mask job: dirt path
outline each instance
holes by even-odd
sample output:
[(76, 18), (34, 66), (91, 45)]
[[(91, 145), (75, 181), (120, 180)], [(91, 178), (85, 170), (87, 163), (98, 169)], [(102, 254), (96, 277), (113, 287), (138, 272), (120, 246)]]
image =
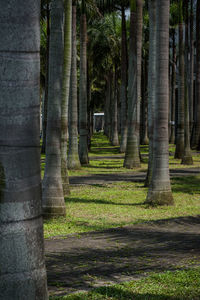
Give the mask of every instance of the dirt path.
[(136, 279), (147, 274), (152, 271), (159, 272), (167, 270), (175, 270), (180, 268), (193, 267), (200, 264), (200, 216), (198, 217), (187, 217), (168, 220), (163, 220), (145, 224), (112, 229), (100, 232), (85, 233), (80, 235), (72, 235), (58, 239), (58, 238), (45, 240), (45, 249), (49, 288), (50, 294), (59, 295), (63, 295), (75, 291), (88, 290), (94, 287), (109, 284)]

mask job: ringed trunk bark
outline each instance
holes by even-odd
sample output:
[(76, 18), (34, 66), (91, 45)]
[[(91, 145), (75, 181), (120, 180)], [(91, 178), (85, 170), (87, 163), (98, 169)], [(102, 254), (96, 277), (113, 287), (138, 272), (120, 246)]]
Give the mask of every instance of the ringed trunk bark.
[(1, 23), (0, 32), (0, 104), (0, 220), (0, 298), (6, 300), (18, 299), (23, 300), (47, 300), (48, 298), (45, 264), (44, 260), (43, 227), (41, 200), (40, 151), (40, 36), (40, 1), (33, 0), (21, 1), (14, 0), (10, 1), (0, 1), (0, 17)]
[(168, 139), (168, 120), (169, 98), (169, 78), (168, 74), (169, 58), (169, 12), (170, 0), (156, 0), (156, 10), (157, 28), (159, 28), (156, 33), (156, 55), (157, 59), (156, 66), (156, 88), (155, 111), (155, 117), (153, 139), (154, 150), (153, 157), (153, 165), (152, 178), (148, 192), (146, 203), (153, 206), (160, 205), (171, 205), (174, 203), (171, 190), (169, 174), (169, 162)]

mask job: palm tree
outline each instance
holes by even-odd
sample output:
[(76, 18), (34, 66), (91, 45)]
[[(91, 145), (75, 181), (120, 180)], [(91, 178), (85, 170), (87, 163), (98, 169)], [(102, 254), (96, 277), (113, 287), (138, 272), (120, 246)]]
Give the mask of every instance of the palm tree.
[(190, 120), (190, 131), (192, 131), (194, 118), (193, 109), (194, 111), (194, 27), (193, 29), (194, 25), (193, 17), (194, 19), (193, 8), (193, 0), (190, 0), (190, 76), (189, 95), (189, 102)]
[(148, 192), (146, 202), (151, 205), (168, 205), (173, 204), (173, 200), (170, 183), (169, 172), (169, 162), (168, 139), (168, 131), (169, 87), (169, 78), (168, 74), (169, 58), (169, 12), (170, 0), (156, 0), (156, 6), (157, 28), (160, 28), (156, 32), (156, 55), (157, 59), (156, 64), (156, 87), (155, 110), (154, 130), (153, 139), (154, 150), (153, 157), (153, 167), (152, 178)]
[(196, 82), (195, 89), (196, 93), (195, 94), (195, 105), (196, 107), (195, 112), (194, 137), (194, 141), (193, 146), (198, 146), (198, 151), (200, 148), (200, 117), (199, 119), (200, 111), (200, 13), (199, 15), (200, 7), (200, 0), (197, 0), (196, 13)]
[(111, 133), (111, 142), (113, 146), (117, 146), (119, 145), (118, 130), (118, 107), (117, 90), (117, 67), (115, 66), (113, 71), (112, 72), (112, 88), (111, 103), (111, 107), (112, 115), (111, 122), (112, 126)]
[(183, 157), (184, 149), (184, 83), (185, 85), (184, 78), (184, 53), (183, 32), (183, 15), (182, 0), (179, 0), (179, 85), (178, 106), (178, 119), (177, 130), (176, 143), (175, 158), (181, 159)]
[(176, 31), (174, 27), (172, 30), (172, 41), (173, 39), (172, 46), (172, 52), (173, 50), (172, 59), (172, 66), (171, 85), (171, 118), (172, 124), (171, 122), (170, 138), (169, 142), (172, 144), (176, 143), (175, 142), (175, 115), (176, 97), (176, 63), (177, 59), (176, 52)]
[(76, 35), (76, 0), (72, 2), (72, 51), (71, 72), (70, 92), (69, 103), (69, 139), (68, 162), (68, 169), (78, 169), (80, 168), (80, 164), (78, 152), (78, 131), (77, 129), (78, 121), (77, 92), (77, 51), (76, 44), (77, 40)]
[(149, 58), (148, 79), (148, 123), (149, 145), (149, 154), (148, 169), (147, 176), (145, 182), (145, 186), (149, 186), (152, 179), (153, 161), (153, 156), (154, 152), (153, 150), (153, 146), (154, 138), (153, 140), (154, 127), (155, 109), (156, 87), (156, 0), (149, 0), (149, 54)]
[(185, 90), (184, 97), (185, 95), (184, 115), (185, 120), (184, 141), (184, 153), (182, 159), (182, 164), (191, 165), (193, 164), (193, 161), (191, 153), (190, 142), (190, 132), (189, 113), (189, 77), (189, 62), (188, 58), (189, 50), (189, 42), (188, 17), (189, 19), (188, 12), (188, 0), (185, 0), (185, 49), (185, 72), (184, 76), (186, 77), (184, 78), (185, 84)]
[(79, 155), (80, 161), (82, 165), (86, 165), (89, 163), (88, 152), (88, 135), (87, 112), (87, 28), (86, 9), (85, 0), (82, 0), (81, 10), (80, 31), (80, 71), (79, 94), (79, 130), (80, 134), (79, 141)]
[(125, 9), (123, 5), (123, 3), (121, 7), (122, 11), (122, 27), (121, 48), (121, 83), (120, 92), (121, 112), (121, 132), (120, 151), (121, 153), (125, 152), (126, 148), (127, 140), (127, 85), (128, 81), (127, 74), (128, 67), (127, 48), (127, 41), (126, 26), (126, 22)]
[(71, 63), (71, 45), (72, 41), (71, 37), (72, 27), (72, 0), (67, 0), (69, 1), (65, 1), (65, 11), (64, 34), (64, 60), (63, 65), (62, 88), (62, 93), (61, 116), (61, 170), (63, 186), (63, 192), (64, 196), (68, 196), (70, 192), (69, 185), (69, 180), (67, 168), (67, 147), (68, 133), (67, 135), (68, 129), (68, 113), (69, 95), (70, 85)]
[(0, 298), (7, 300), (19, 299), (44, 300), (48, 299), (43, 243), (43, 224), (41, 216), (41, 191), (40, 162), (40, 130), (39, 126), (40, 112), (40, 89), (39, 85), (40, 63), (39, 53), (40, 49), (40, 1), (29, 0), (16, 3), (11, 7), (11, 1), (0, 1), (0, 14), (1, 24), (0, 47), (1, 56), (0, 61), (1, 70), (0, 83), (0, 154)]
[(51, 21), (50, 42), (49, 65), (49, 74), (48, 107), (47, 129), (46, 150), (46, 161), (44, 178), (43, 183), (43, 211), (44, 217), (65, 216), (66, 214), (66, 209), (64, 199), (61, 172), (61, 109), (62, 87), (62, 76), (63, 54), (64, 45), (63, 42), (63, 22), (64, 4), (63, 0), (52, 0), (51, 9)]
[(46, 149), (46, 136), (47, 118), (47, 110), (48, 92), (48, 78), (49, 54), (49, 46), (50, 28), (50, 17), (49, 0), (47, 0), (46, 3), (46, 46), (46, 56), (45, 54), (46, 62), (45, 68), (46, 66), (45, 75), (45, 93), (43, 98), (42, 109), (42, 145), (41, 152), (44, 153), (45, 153)]
[(129, 58), (128, 85), (128, 127), (127, 146), (126, 150), (124, 163), (124, 167), (129, 168), (138, 167), (140, 166), (139, 145), (139, 121), (140, 113), (139, 106), (140, 108), (141, 86), (141, 43), (142, 35), (141, 31), (142, 23), (142, 0), (130, 0), (131, 15), (130, 18), (130, 35)]

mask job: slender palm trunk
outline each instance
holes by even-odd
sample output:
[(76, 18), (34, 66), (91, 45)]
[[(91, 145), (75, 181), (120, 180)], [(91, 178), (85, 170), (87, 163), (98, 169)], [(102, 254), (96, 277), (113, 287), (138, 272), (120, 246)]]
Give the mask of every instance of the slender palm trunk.
[(111, 126), (110, 113), (111, 95), (111, 78), (109, 74), (107, 77), (106, 75), (106, 79), (105, 96), (105, 127), (104, 132), (107, 137), (110, 138)]
[(184, 140), (184, 152), (183, 156), (182, 161), (181, 163), (187, 165), (192, 165), (193, 163), (190, 146), (190, 137), (189, 110), (189, 75), (189, 63), (188, 59), (189, 49), (188, 27), (188, 0), (185, 0), (185, 20), (186, 18), (185, 25), (185, 95), (184, 93), (185, 99), (184, 115), (185, 119), (185, 128), (184, 135), (185, 133)]
[(74, 2), (72, 8), (72, 52), (71, 73), (71, 83), (69, 102), (69, 142), (68, 163), (68, 169), (78, 169), (80, 168), (80, 164), (78, 152), (78, 132), (77, 128), (78, 124), (78, 113), (77, 92), (77, 51), (76, 44), (77, 40), (76, 35), (76, 2)]
[(122, 33), (121, 54), (121, 85), (120, 92), (121, 112), (121, 133), (120, 152), (124, 153), (126, 149), (127, 139), (127, 88), (127, 82), (128, 84), (127, 73), (128, 64), (127, 55), (127, 44), (126, 23), (126, 19), (124, 6), (122, 6)]
[(179, 11), (179, 63), (179, 85), (178, 106), (178, 119), (177, 130), (176, 143), (175, 158), (181, 159), (183, 157), (184, 151), (184, 98), (184, 69), (184, 53), (183, 32), (183, 19), (182, 4), (182, 0), (179, 1), (180, 4)]
[(189, 105), (190, 123), (190, 132), (192, 132), (193, 125), (194, 121), (194, 112), (193, 114), (194, 106), (194, 27), (193, 20), (194, 16), (193, 11), (193, 0), (190, 0), (191, 5), (190, 6), (190, 76), (189, 95)]
[(112, 100), (111, 98), (112, 104), (112, 133), (111, 142), (113, 146), (117, 146), (119, 145), (118, 130), (118, 111), (117, 86), (117, 75), (116, 66), (115, 69), (113, 72), (112, 89)]
[(148, 104), (147, 95), (148, 75), (147, 66), (147, 60), (146, 55), (144, 58), (143, 56), (142, 71), (142, 88), (141, 113), (140, 120), (141, 118), (140, 131), (140, 143), (143, 145), (148, 145), (149, 142), (148, 137), (148, 119), (147, 121), (148, 115), (147, 108)]
[(175, 28), (173, 31), (173, 47), (172, 45), (173, 50), (172, 67), (171, 85), (171, 127), (170, 140), (169, 140), (171, 144), (174, 144), (175, 142), (175, 110), (176, 92), (176, 45), (175, 32)]
[(168, 74), (169, 58), (169, 12), (170, 0), (156, 0), (156, 8), (157, 28), (159, 28), (156, 33), (156, 55), (157, 59), (156, 66), (156, 89), (155, 112), (155, 117), (153, 139), (154, 150), (153, 157), (153, 167), (152, 178), (149, 189), (146, 202), (151, 205), (168, 205), (173, 204), (173, 200), (170, 183), (169, 172), (169, 162), (168, 139), (168, 119), (169, 97), (169, 78)]
[(20, 300), (47, 300), (48, 296), (44, 258), (42, 209), (41, 204), (40, 148), (40, 89), (39, 85), (40, 63), (40, 1), (29, 0), (25, 1), (0, 1), (0, 10), (1, 29), (0, 40), (0, 135), (0, 299), (5, 300), (22, 299)]
[(88, 134), (87, 113), (87, 25), (84, 0), (82, 0), (82, 9), (80, 25), (80, 73), (79, 94), (79, 130), (80, 134), (79, 141), (79, 156), (81, 164), (82, 165), (86, 165), (89, 163), (88, 152)]
[(200, 113), (200, 12), (200, 0), (197, 0), (196, 17), (196, 90), (195, 88), (196, 94), (196, 99), (195, 101), (196, 107), (195, 130), (195, 134), (194, 145), (198, 147), (198, 151), (200, 148), (200, 117), (199, 119)]
[(140, 167), (139, 144), (139, 139), (138, 108), (138, 101), (140, 105), (140, 103), (138, 88), (139, 88), (138, 83), (138, 68), (139, 62), (137, 61), (138, 57), (137, 58), (138, 52), (138, 44), (137, 40), (138, 34), (137, 35), (138, 21), (140, 20), (139, 16), (139, 12), (137, 13), (137, 0), (130, 0), (131, 13), (130, 20), (130, 37), (129, 56), (129, 60), (128, 83), (128, 127), (127, 146), (125, 155), (124, 166), (125, 167), (130, 169), (136, 167)]
[(46, 67), (45, 86), (45, 95), (43, 103), (42, 116), (42, 145), (41, 152), (44, 153), (46, 152), (46, 137), (47, 119), (47, 115), (48, 97), (48, 82), (49, 64), (49, 46), (50, 28), (50, 13), (49, 4), (49, 0), (47, 0), (47, 16), (46, 14), (47, 22), (47, 31), (46, 50)]
[(65, 197), (70, 194), (69, 184), (69, 180), (67, 168), (67, 151), (68, 129), (68, 113), (69, 97), (70, 85), (71, 63), (71, 44), (72, 40), (71, 36), (72, 28), (72, 0), (65, 0), (65, 11), (64, 34), (64, 57), (63, 64), (62, 87), (62, 92), (61, 115), (61, 170), (63, 186), (63, 193)]
[(153, 137), (154, 129), (155, 109), (156, 87), (156, 0), (149, 0), (149, 31), (150, 29), (149, 38), (149, 58), (148, 79), (148, 124), (149, 146), (149, 152), (148, 169), (146, 178), (145, 182), (145, 186), (149, 186), (152, 179), (153, 161), (153, 154), (154, 156), (153, 145), (154, 141)]
[(44, 178), (43, 183), (43, 211), (44, 217), (65, 216), (66, 210), (63, 194), (63, 190), (61, 172), (61, 109), (62, 87), (62, 76), (63, 54), (64, 45), (63, 44), (63, 19), (64, 5), (63, 0), (53, 0), (51, 6), (51, 25), (50, 42), (49, 65), (49, 79), (48, 102), (47, 134), (46, 145), (46, 161)]

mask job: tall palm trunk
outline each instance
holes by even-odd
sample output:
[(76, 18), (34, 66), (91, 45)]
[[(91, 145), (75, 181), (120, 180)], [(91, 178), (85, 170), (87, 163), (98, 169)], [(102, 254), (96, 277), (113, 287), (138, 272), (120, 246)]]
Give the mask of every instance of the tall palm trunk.
[(172, 48), (173, 48), (172, 68), (171, 85), (171, 130), (170, 139), (170, 143), (173, 144), (175, 143), (175, 110), (176, 92), (176, 47), (175, 28), (173, 31), (173, 44)]
[(126, 149), (127, 139), (127, 111), (127, 82), (128, 84), (127, 73), (128, 64), (127, 55), (127, 44), (126, 23), (126, 19), (124, 6), (122, 6), (122, 33), (121, 54), (121, 85), (120, 92), (121, 112), (121, 133), (120, 152), (124, 153)]
[(183, 32), (183, 17), (182, 0), (179, 0), (179, 85), (178, 106), (178, 119), (177, 130), (176, 143), (175, 158), (181, 159), (183, 157), (184, 151), (184, 53)]
[(155, 117), (153, 139), (154, 152), (153, 155), (153, 167), (152, 178), (149, 189), (146, 202), (152, 205), (168, 205), (173, 204), (173, 200), (170, 183), (169, 172), (169, 162), (168, 139), (168, 119), (169, 97), (169, 78), (168, 74), (169, 58), (169, 12), (170, 0), (156, 0), (156, 8), (157, 28), (160, 28), (156, 32), (156, 55), (157, 59), (156, 66), (156, 88), (155, 111)]
[(61, 109), (62, 87), (62, 76), (63, 54), (64, 45), (63, 44), (63, 25), (64, 17), (63, 19), (64, 6), (63, 0), (53, 0), (51, 7), (51, 25), (50, 42), (49, 65), (49, 79), (48, 102), (47, 134), (46, 145), (46, 161), (44, 178), (43, 183), (43, 211), (44, 217), (51, 217), (63, 215), (65, 216), (66, 210), (63, 194), (63, 190), (61, 172)]
[(46, 11), (47, 11), (46, 17), (47, 21), (47, 27), (46, 32), (47, 30), (46, 51), (46, 65), (45, 84), (45, 93), (44, 100), (42, 104), (43, 108), (42, 109), (42, 145), (41, 152), (44, 153), (45, 153), (46, 149), (46, 136), (47, 118), (47, 112), (48, 94), (48, 82), (49, 64), (49, 46), (50, 28), (50, 13), (49, 4), (49, 0), (47, 0), (47, 7)]
[(25, 1), (0, 1), (0, 8), (1, 31), (0, 38), (0, 129), (0, 245), (0, 299), (11, 300), (15, 299), (44, 300), (48, 299), (43, 243), (43, 223), (41, 215), (41, 188), (40, 165), (40, 92), (39, 82), (40, 66), (40, 1), (29, 0)]
[(77, 129), (78, 123), (77, 90), (77, 51), (76, 44), (77, 40), (76, 35), (76, 1), (73, 1), (72, 12), (72, 52), (71, 73), (71, 83), (69, 102), (69, 142), (68, 163), (68, 169), (78, 169), (80, 168), (80, 164), (78, 152), (78, 131)]
[(142, 70), (142, 91), (141, 112), (140, 117), (141, 121), (140, 128), (140, 143), (143, 145), (148, 145), (149, 142), (148, 137), (148, 122), (147, 118), (148, 114), (147, 107), (148, 106), (147, 95), (148, 76), (147, 65), (147, 57), (145, 56), (143, 57)]
[(63, 65), (62, 88), (62, 93), (61, 116), (61, 170), (63, 186), (63, 192), (64, 196), (68, 196), (70, 192), (69, 185), (69, 180), (67, 168), (67, 151), (68, 129), (68, 115), (69, 95), (70, 85), (71, 63), (71, 46), (72, 38), (71, 40), (72, 24), (72, 0), (65, 0), (65, 11), (64, 34), (64, 58)]
[(82, 0), (82, 8), (80, 24), (80, 72), (79, 95), (79, 130), (80, 134), (79, 141), (79, 155), (80, 161), (82, 165), (86, 165), (89, 163), (88, 152), (88, 135), (87, 112), (87, 25), (85, 7), (85, 0)]
[(184, 141), (184, 153), (181, 164), (192, 165), (193, 163), (193, 161), (191, 153), (190, 144), (190, 137), (189, 110), (189, 87), (188, 89), (189, 83), (189, 63), (188, 59), (189, 49), (188, 28), (188, 0), (185, 0), (185, 20), (186, 18), (185, 25), (185, 96), (185, 106), (184, 110), (185, 124), (185, 129), (184, 134), (185, 132)]
[(193, 20), (194, 16), (193, 11), (193, 0), (190, 0), (190, 76), (189, 95), (189, 103), (190, 121), (190, 132), (192, 132), (193, 125), (194, 119), (194, 112), (193, 114), (194, 106), (194, 24)]
[(200, 148), (200, 117), (199, 119), (200, 113), (200, 12), (200, 0), (197, 0), (196, 15), (196, 87), (195, 91), (196, 91), (195, 103), (196, 107), (195, 126), (195, 130), (194, 145), (197, 146), (198, 146), (198, 151)]
[(105, 127), (104, 132), (106, 136), (110, 139), (111, 127), (110, 113), (111, 99), (111, 79), (110, 72), (107, 77), (106, 75), (106, 79), (105, 96)]
[(136, 167), (140, 167), (139, 144), (139, 137), (138, 133), (139, 129), (138, 120), (138, 102), (140, 102), (140, 99), (138, 99), (138, 67), (139, 62), (137, 61), (138, 57), (137, 58), (138, 52), (138, 44), (137, 40), (138, 36), (137, 31), (138, 28), (139, 14), (137, 15), (137, 0), (130, 0), (131, 13), (130, 20), (130, 37), (129, 56), (129, 60), (128, 83), (128, 127), (127, 146), (125, 155), (124, 166), (125, 167), (130, 169)]
[(154, 129), (155, 109), (156, 87), (156, 0), (149, 0), (148, 4), (149, 10), (149, 32), (150, 30), (149, 37), (149, 57), (148, 80), (148, 124), (149, 146), (149, 154), (148, 167), (147, 176), (145, 182), (145, 186), (149, 186), (152, 179), (153, 161), (153, 154), (154, 156), (153, 145), (154, 140), (153, 137)]
[(117, 146), (119, 145), (118, 132), (118, 111), (117, 86), (117, 73), (116, 66), (113, 72), (112, 89), (112, 99), (111, 97), (112, 108), (111, 106), (112, 112), (112, 131), (111, 129), (112, 134), (111, 138), (111, 142), (113, 146)]

